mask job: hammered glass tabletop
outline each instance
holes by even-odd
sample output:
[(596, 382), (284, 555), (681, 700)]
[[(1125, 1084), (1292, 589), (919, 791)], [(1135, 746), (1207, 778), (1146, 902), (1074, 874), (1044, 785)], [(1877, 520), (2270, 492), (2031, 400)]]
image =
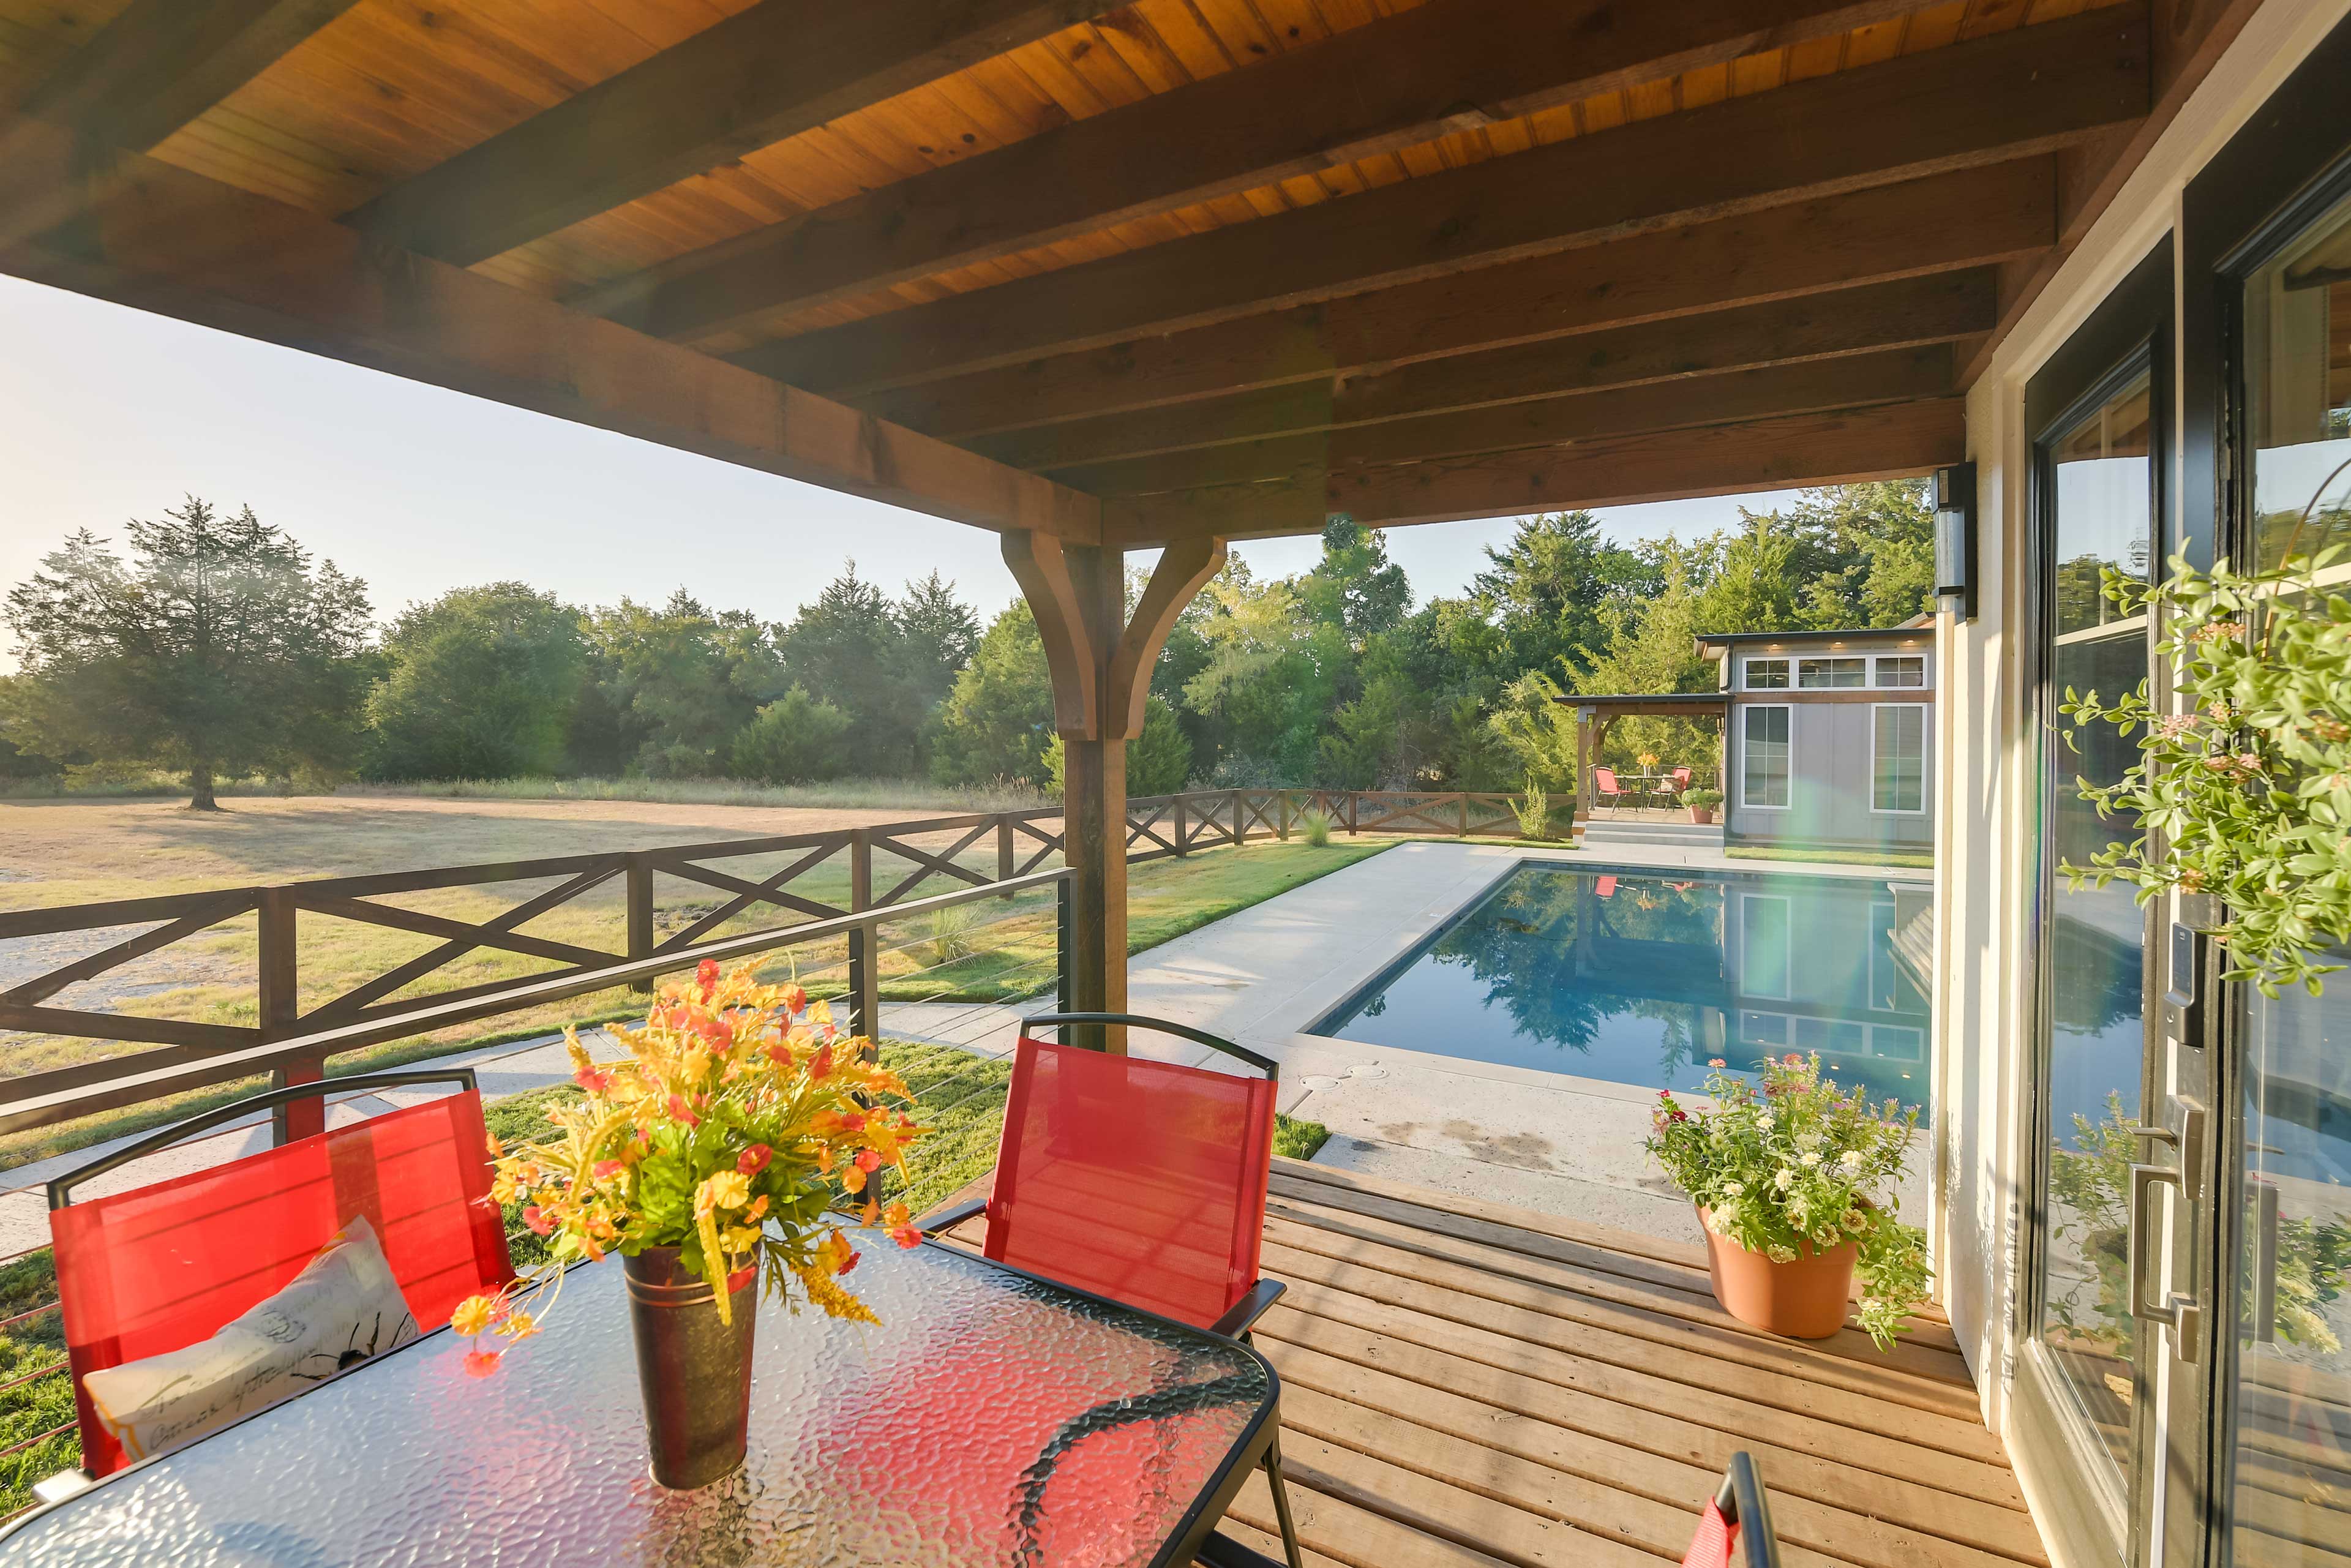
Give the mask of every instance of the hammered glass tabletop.
[(758, 1324), (747, 1465), (735, 1479), (693, 1493), (668, 1493), (652, 1483), (622, 1271), (616, 1260), (572, 1270), (545, 1328), (486, 1378), (467, 1375), (463, 1341), (441, 1332), (23, 1521), (0, 1542), (0, 1562), (79, 1564), (284, 1565), (471, 1563), (896, 1565), (1106, 1565), (1151, 1563), (1270, 1410), (1274, 1381), (1262, 1360), (1232, 1341), (1071, 1292), (939, 1245), (904, 1250), (868, 1232), (851, 1283), (883, 1320), (876, 1328), (764, 1302)]

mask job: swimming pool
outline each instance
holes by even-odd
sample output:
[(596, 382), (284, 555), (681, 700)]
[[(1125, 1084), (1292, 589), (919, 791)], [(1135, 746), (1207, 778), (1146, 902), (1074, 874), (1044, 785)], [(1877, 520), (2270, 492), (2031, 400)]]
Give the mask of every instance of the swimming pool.
[(1309, 1029), (1311, 1033), (1489, 1062), (1678, 1090), (1701, 1088), (1712, 1057), (1750, 1073), (1763, 1056), (1814, 1049), (1837, 1082), (1929, 1109), (1928, 1000), (1896, 957), (1897, 909), (1906, 921), (1925, 904), (1924, 883), (1777, 874), (1673, 873), (1527, 862)]

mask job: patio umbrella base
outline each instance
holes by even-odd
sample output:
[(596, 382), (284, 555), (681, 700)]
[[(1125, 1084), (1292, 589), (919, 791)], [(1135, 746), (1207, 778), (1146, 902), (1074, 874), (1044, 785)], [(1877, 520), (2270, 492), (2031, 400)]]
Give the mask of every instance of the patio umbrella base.
[(723, 1479), (743, 1467), (746, 1456), (753, 1347), (757, 1316), (757, 1269), (746, 1264), (729, 1276), (731, 1323), (722, 1322), (709, 1281), (683, 1269), (677, 1248), (650, 1248), (623, 1260), (654, 1482), (671, 1490), (692, 1490)]

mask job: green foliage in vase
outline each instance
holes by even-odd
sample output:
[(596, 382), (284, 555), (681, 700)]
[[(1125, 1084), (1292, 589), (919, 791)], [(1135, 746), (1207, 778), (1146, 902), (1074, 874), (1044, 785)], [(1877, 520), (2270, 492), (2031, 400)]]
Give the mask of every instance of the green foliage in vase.
[(2175, 556), (2170, 578), (2151, 589), (2109, 570), (2104, 592), (2127, 613), (2150, 612), (2161, 617), (2157, 653), (2170, 664), (2177, 711), (2159, 711), (2146, 685), (2110, 699), (2068, 687), (2060, 711), (2079, 727), (2107, 723), (2137, 740), (2139, 760), (2111, 788), (2076, 779), (2080, 795), (2110, 821), (2135, 825), (2135, 835), (2092, 856), (2089, 864), (2060, 863), (2072, 886), (2134, 883), (2141, 905), (2170, 891), (2211, 896), (2228, 910), (2216, 933), (2230, 956), (2224, 980), (2251, 981), (2270, 998), (2293, 984), (2320, 995), (2322, 976), (2342, 967), (2322, 959), (2325, 948), (2351, 939), (2351, 598), (2316, 586), (2316, 574), (2344, 553), (2339, 546), (2271, 571), (2240, 572), (2223, 564), (2205, 573)]

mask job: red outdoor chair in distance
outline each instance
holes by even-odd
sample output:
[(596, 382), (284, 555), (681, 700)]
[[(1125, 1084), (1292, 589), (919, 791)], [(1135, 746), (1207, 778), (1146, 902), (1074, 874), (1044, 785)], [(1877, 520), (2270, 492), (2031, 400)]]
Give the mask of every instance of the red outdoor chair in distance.
[[(1181, 1024), (1123, 1014), (1061, 1012), (1022, 1020), (991, 1197), (923, 1217), (919, 1228), (934, 1236), (984, 1213), (987, 1218), (985, 1256), (1046, 1279), (1242, 1341), (1284, 1287), (1259, 1274), (1278, 1088), (1276, 1062), (1239, 1046)], [(1038, 1030), (1108, 1024), (1172, 1035), (1230, 1056), (1263, 1075), (1250, 1077), (1038, 1039)], [(1289, 1568), (1302, 1564), (1281, 1472), (1277, 1437), (1264, 1462)], [(1239, 1568), (1269, 1561), (1228, 1538), (1212, 1534), (1199, 1554), (1206, 1563)]]
[[(281, 1088), (219, 1107), (77, 1167), (48, 1184), (53, 1249), (85, 1467), (40, 1483), (47, 1500), (308, 1387), (372, 1354), (440, 1326), (465, 1296), (496, 1290), (514, 1277), (499, 1210), (493, 1202), (480, 1094), (470, 1068), (360, 1074)], [(434, 1084), (458, 1091), (192, 1173), (76, 1202), (75, 1188), (192, 1137), (308, 1097)]]

